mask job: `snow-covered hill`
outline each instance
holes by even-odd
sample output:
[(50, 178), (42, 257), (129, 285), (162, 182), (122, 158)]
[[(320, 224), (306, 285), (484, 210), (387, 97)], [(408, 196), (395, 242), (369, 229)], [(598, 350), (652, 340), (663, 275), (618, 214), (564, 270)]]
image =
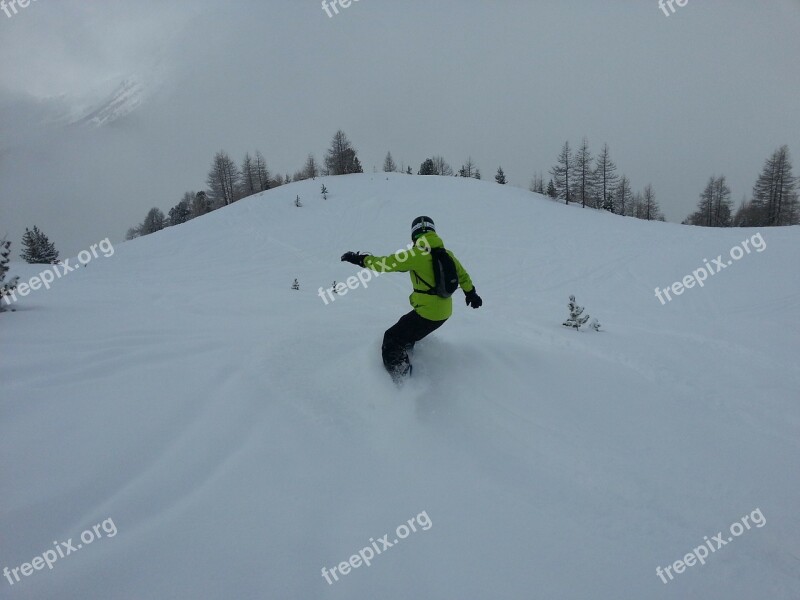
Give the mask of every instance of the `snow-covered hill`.
[[(0, 315), (3, 344), (0, 407), (0, 566), (10, 570), (0, 581), (0, 598), (485, 599), (800, 598), (800, 405), (800, 326), (799, 229), (713, 230), (645, 222), (560, 205), (522, 190), (465, 179), (367, 174), (302, 182), (278, 188), (180, 226), (126, 244), (20, 300), (15, 313)], [(347, 249), (385, 254), (407, 245), (411, 220), (422, 213), (435, 218), (440, 235), (467, 268), (485, 302), (480, 310), (468, 309), (457, 291), (453, 318), (416, 349), (414, 380), (399, 392), (382, 369), (379, 355), (382, 332), (406, 311), (410, 284), (405, 274), (385, 274), (325, 305), (317, 291), (358, 271), (338, 258)], [(748, 253), (663, 305), (654, 294), (741, 245), (747, 239)], [(606, 331), (578, 333), (561, 327), (570, 293)], [(680, 569), (674, 563), (705, 544), (714, 549), (702, 563)], [(322, 182), (331, 190), (327, 201), (319, 196)], [(664, 584), (655, 569), (672, 569)], [(26, 279), (39, 269), (17, 268)]]

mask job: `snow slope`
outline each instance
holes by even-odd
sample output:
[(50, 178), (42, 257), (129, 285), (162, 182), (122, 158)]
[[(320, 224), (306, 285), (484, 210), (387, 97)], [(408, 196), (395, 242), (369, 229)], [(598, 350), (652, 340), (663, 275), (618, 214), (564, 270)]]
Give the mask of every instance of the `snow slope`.
[[(14, 584), (0, 578), (0, 598), (475, 599), (799, 598), (800, 594), (800, 423), (798, 355), (800, 350), (799, 228), (714, 230), (646, 222), (561, 205), (519, 189), (457, 178), (365, 174), (296, 183), (244, 200), (202, 218), (129, 243), (20, 301), (16, 312), (0, 315), (3, 345), (0, 367), (0, 567), (15, 568), (110, 518), (117, 535), (106, 535)], [(440, 235), (468, 269), (485, 304), (471, 311), (456, 292), (454, 317), (415, 351), (415, 379), (398, 392), (381, 368), (381, 333), (407, 311), (408, 275), (387, 274), (324, 305), (317, 291), (358, 271), (338, 258), (347, 249), (385, 254), (407, 245), (411, 220), (422, 213), (435, 218)], [(766, 245), (663, 306), (653, 295), (758, 232)], [(431, 523), (330, 585), (321, 574), (395, 529), (424, 511)], [(665, 584), (656, 573), (757, 509), (764, 521)], [(607, 331), (577, 333), (561, 326), (571, 293)], [(331, 192), (326, 202), (318, 193), (323, 182)]]

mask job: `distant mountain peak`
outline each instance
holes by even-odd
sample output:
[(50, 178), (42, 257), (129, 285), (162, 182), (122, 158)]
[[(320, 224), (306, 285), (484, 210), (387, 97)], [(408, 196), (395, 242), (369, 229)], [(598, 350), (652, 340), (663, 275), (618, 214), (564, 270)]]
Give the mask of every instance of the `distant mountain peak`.
[(145, 87), (136, 77), (128, 77), (122, 81), (114, 91), (103, 100), (87, 110), (80, 116), (72, 121), (73, 124), (85, 124), (97, 127), (108, 125), (131, 114), (143, 103), (145, 92)]

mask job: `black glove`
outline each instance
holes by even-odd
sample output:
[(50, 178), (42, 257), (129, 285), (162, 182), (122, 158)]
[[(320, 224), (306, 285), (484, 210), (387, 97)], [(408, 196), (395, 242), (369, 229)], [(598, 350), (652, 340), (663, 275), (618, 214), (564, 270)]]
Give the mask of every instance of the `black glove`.
[(483, 303), (481, 298), (476, 292), (475, 287), (470, 291), (465, 293), (465, 303), (475, 309), (479, 308)]
[(361, 253), (349, 251), (341, 256), (341, 261), (348, 262), (360, 267), (364, 268), (364, 260), (369, 254), (365, 253)]

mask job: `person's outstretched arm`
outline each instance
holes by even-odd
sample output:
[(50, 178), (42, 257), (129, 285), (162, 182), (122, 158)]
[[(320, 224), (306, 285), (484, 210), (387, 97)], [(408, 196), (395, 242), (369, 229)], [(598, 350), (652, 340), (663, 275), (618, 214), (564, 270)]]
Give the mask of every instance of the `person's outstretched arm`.
[(364, 257), (363, 266), (379, 273), (390, 272), (406, 272), (419, 269), (425, 256), (419, 249), (415, 248), (411, 250), (403, 250), (387, 256), (375, 256), (369, 255)]

